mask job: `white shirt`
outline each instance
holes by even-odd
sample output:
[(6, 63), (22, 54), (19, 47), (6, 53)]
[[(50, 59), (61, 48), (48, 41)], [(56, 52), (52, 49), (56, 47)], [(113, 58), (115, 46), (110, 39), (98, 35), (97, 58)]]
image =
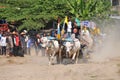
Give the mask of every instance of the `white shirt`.
[(72, 22), (70, 21), (69, 20), (68, 25), (67, 32), (71, 32), (72, 30), (71, 31), (72, 26)]
[(1, 37), (0, 44), (1, 42), (1, 46), (6, 46), (7, 45), (6, 41), (6, 37)]

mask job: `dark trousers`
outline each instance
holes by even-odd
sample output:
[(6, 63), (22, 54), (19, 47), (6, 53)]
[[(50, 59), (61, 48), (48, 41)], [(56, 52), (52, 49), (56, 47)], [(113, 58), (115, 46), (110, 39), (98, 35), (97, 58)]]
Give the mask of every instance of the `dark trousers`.
[(14, 55), (13, 52), (13, 47), (11, 48), (9, 48), (9, 56), (13, 56)]
[(14, 46), (13, 51), (14, 56), (18, 56), (19, 52), (19, 46)]
[(0, 45), (0, 55), (2, 55), (2, 47)]
[(19, 51), (23, 54), (27, 54), (27, 49), (24, 45), (20, 50), (22, 51)]
[(2, 56), (3, 54), (6, 55), (6, 46), (2, 46)]

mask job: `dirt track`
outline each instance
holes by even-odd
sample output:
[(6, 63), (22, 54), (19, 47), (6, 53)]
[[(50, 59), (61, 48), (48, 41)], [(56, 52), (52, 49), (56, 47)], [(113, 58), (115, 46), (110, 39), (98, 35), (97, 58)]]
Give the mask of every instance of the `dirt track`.
[(98, 63), (92, 62), (88, 63), (70, 64), (67, 65), (59, 64), (54, 65), (50, 66), (48, 65), (48, 61), (47, 57), (44, 57), (32, 55), (33, 56), (17, 57), (6, 57), (0, 56), (0, 80), (120, 80), (120, 58), (111, 59), (110, 61)]

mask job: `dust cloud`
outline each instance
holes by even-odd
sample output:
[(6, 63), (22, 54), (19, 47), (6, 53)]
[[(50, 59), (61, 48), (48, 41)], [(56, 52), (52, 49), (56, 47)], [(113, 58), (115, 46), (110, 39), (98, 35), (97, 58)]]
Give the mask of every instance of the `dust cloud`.
[(120, 57), (120, 20), (114, 20), (114, 21), (106, 23), (107, 24), (103, 26), (105, 27), (103, 27), (105, 35), (103, 40), (101, 44), (97, 45), (97, 47), (94, 52), (94, 53), (91, 54), (91, 59), (90, 60), (94, 62), (102, 62), (109, 61), (111, 59), (118, 57)]

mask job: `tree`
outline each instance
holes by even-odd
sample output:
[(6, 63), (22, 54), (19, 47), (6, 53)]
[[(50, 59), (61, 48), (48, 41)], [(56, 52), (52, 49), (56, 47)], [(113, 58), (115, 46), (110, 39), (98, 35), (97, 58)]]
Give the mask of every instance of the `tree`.
[(83, 20), (88, 20), (93, 18), (96, 17), (103, 18), (107, 18), (105, 17), (109, 15), (107, 15), (110, 11), (110, 1), (108, 0), (75, 0), (43, 0), (45, 1), (41, 0), (0, 0), (0, 6), (1, 4), (0, 11), (0, 17), (1, 19), (5, 19), (10, 22), (13, 22), (18, 25), (15, 26), (20, 26), (17, 28), (21, 29), (25, 28), (30, 29), (39, 29), (43, 27), (46, 27), (47, 23), (51, 20), (56, 20), (58, 16), (62, 17), (62, 18), (68, 15), (79, 18)]
[(105, 18), (109, 16), (107, 15), (110, 14), (110, 10), (111, 6), (110, 0), (62, 0), (67, 3), (67, 4), (70, 9), (70, 11), (69, 12), (74, 15), (74, 16), (83, 20), (87, 20), (91, 19), (95, 17), (101, 18)]
[(0, 1), (3, 6), (5, 6), (5, 8), (1, 8), (0, 11), (1, 11), (0, 16), (1, 19), (4, 18), (8, 20), (9, 21), (13, 21), (17, 24), (20, 23), (22, 24), (18, 26), (20, 26), (19, 29), (25, 28), (30, 29), (38, 29), (42, 27), (46, 26), (46, 24), (47, 24), (49, 20), (53, 19), (57, 16), (59, 16), (57, 15), (63, 16), (65, 12), (65, 8), (64, 10), (65, 6), (63, 6), (65, 5), (61, 6), (62, 4), (57, 3), (56, 0), (50, 1), (52, 0), (43, 0), (45, 1), (41, 0), (7, 0), (3, 1)]

